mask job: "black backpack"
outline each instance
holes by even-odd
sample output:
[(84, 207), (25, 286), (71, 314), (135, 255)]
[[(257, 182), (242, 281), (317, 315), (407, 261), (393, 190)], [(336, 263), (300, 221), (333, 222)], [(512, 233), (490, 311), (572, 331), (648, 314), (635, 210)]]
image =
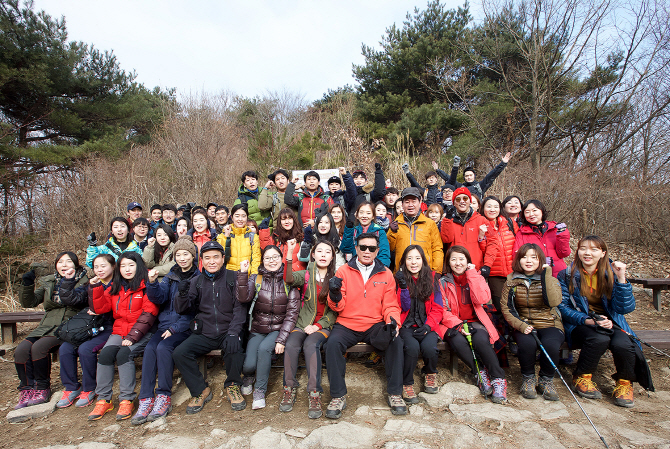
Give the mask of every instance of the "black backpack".
[(87, 341), (93, 337), (94, 333), (93, 329), (97, 329), (101, 327), (105, 318), (101, 315), (88, 315), (89, 308), (85, 308), (78, 313), (62, 323), (55, 331), (55, 336), (60, 340), (71, 344), (76, 347)]

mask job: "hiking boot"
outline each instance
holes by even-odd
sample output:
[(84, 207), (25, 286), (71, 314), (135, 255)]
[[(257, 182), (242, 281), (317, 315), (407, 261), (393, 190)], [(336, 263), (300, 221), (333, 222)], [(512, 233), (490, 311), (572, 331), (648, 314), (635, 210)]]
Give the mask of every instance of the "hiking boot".
[(596, 385), (592, 380), (592, 374), (582, 374), (573, 378), (573, 389), (579, 396), (590, 399), (602, 399), (602, 394), (598, 389)]
[(554, 385), (553, 381), (553, 377), (539, 376), (539, 381), (536, 387), (537, 392), (541, 394), (545, 400), (554, 401), (559, 401), (559, 397)]
[(379, 354), (373, 351), (368, 358), (364, 363), (365, 365), (370, 366), (375, 366), (380, 364), (382, 360), (382, 356)]
[(402, 398), (406, 403), (411, 404), (415, 404), (419, 402), (419, 399), (416, 394), (414, 390), (413, 385), (404, 385), (403, 387)]
[(477, 386), (479, 387), (480, 393), (486, 397), (492, 394), (493, 390), (487, 369), (484, 369), (479, 371), (478, 375), (476, 376)]
[(95, 391), (91, 391), (85, 392), (83, 391), (79, 394), (77, 402), (75, 403), (75, 407), (85, 407), (91, 405), (94, 401), (96, 396)]
[(119, 404), (119, 409), (116, 416), (116, 420), (118, 421), (127, 419), (131, 417), (134, 409), (133, 401), (127, 400), (122, 400)]
[(514, 356), (518, 356), (518, 346), (516, 342), (512, 340), (508, 342), (508, 349), (511, 355), (512, 354)]
[(45, 403), (49, 401), (51, 396), (51, 389), (43, 389), (39, 390), (35, 389), (29, 401), (28, 402), (28, 406), (31, 406), (40, 404)]
[(59, 408), (64, 408), (68, 407), (72, 405), (79, 395), (81, 391), (81, 389), (74, 391), (64, 391), (61, 399), (57, 402), (56, 407)]
[(287, 412), (291, 411), (296, 400), (297, 392), (297, 388), (293, 387), (284, 386), (283, 391), (283, 397), (279, 407), (279, 410), (283, 412)]
[(491, 382), (493, 389), (492, 402), (500, 404), (503, 404), (507, 402), (507, 380), (502, 378), (494, 378)]
[(616, 384), (613, 391), (614, 403), (618, 406), (629, 408), (634, 407), (634, 394), (632, 385), (630, 381), (622, 379), (618, 379), (620, 380), (616, 380)]
[(401, 395), (388, 395), (387, 400), (390, 407), (393, 415), (406, 415), (408, 410), (404, 400)]
[(20, 390), (19, 395), (19, 401), (15, 407), (14, 408), (15, 410), (23, 408), (28, 406), (30, 401), (32, 397), (33, 392), (32, 388), (28, 390)]
[(253, 385), (255, 381), (255, 377), (253, 376), (245, 376), (243, 379), (243, 383), (240, 389), (243, 396), (251, 395), (253, 391)]
[(139, 400), (139, 405), (138, 410), (131, 420), (131, 424), (135, 425), (139, 425), (147, 422), (149, 414), (150, 414), (153, 408), (154, 402), (154, 398), (145, 398)]
[(266, 407), (265, 395), (265, 391), (256, 389), (253, 392), (252, 410), (254, 410), (261, 409)]
[(342, 412), (346, 407), (346, 396), (343, 396), (339, 398), (332, 398), (327, 408), (325, 416), (332, 419), (338, 419), (342, 416)]
[(212, 391), (210, 387), (206, 387), (197, 397), (192, 397), (187, 407), (186, 412), (188, 414), (195, 414), (199, 412), (204, 408), (205, 404), (212, 400), (213, 396)]
[(98, 420), (102, 418), (106, 413), (113, 410), (114, 406), (111, 400), (99, 400), (96, 404), (92, 412), (88, 415), (88, 420)]
[(440, 391), (437, 382), (437, 377), (436, 373), (425, 374), (424, 389), (425, 393), (432, 394), (436, 394)]
[(309, 401), (308, 418), (313, 419), (317, 419), (321, 417), (323, 413), (322, 410), (321, 397), (321, 393), (317, 391), (309, 392)]
[(246, 409), (246, 402), (244, 398), (241, 393), (239, 386), (233, 384), (226, 388), (228, 399), (230, 401), (232, 410), (236, 411), (240, 411)]
[(536, 377), (533, 373), (533, 375), (522, 375), (522, 384), (520, 390), (521, 395), (527, 399), (534, 399), (537, 397), (536, 390)]
[(165, 417), (172, 409), (171, 400), (171, 396), (160, 394), (156, 398), (151, 413), (147, 416), (147, 421), (151, 422), (156, 420), (161, 417)]

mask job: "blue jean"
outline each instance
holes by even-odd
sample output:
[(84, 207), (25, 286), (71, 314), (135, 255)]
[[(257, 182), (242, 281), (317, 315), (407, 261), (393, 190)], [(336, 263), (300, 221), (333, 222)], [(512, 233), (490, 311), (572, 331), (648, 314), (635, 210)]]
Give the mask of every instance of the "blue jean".
[(139, 399), (154, 398), (154, 390), (157, 376), (158, 376), (158, 387), (155, 392), (155, 394), (161, 394), (171, 396), (174, 365), (172, 356), (174, 349), (188, 337), (189, 333), (183, 332), (172, 335), (164, 339), (160, 330), (154, 334), (145, 347), (143, 356), (141, 386), (140, 390)]
[(255, 389), (262, 391), (266, 391), (271, 367), (272, 354), (275, 348), (276, 341), (279, 331), (274, 331), (268, 334), (252, 333), (247, 345), (245, 358), (243, 366), (243, 372), (245, 375), (252, 375), (256, 372), (256, 378)]
[[(112, 332), (112, 327), (108, 326), (99, 334), (87, 341), (83, 343), (77, 348), (67, 342), (63, 342), (59, 348), (60, 374), (63, 385), (67, 391), (76, 391), (81, 387), (84, 392), (95, 391), (96, 387), (97, 359), (97, 353), (92, 351), (97, 347), (105, 344)], [(78, 380), (77, 370), (77, 357), (82, 368), (81, 384)]]

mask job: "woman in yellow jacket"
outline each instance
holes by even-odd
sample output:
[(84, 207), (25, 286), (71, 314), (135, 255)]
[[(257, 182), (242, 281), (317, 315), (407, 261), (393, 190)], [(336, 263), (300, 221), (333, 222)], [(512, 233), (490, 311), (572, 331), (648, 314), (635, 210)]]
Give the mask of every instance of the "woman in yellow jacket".
[(223, 227), (223, 232), (217, 236), (217, 240), (225, 250), (226, 269), (233, 271), (240, 271), (240, 261), (246, 260), (250, 261), (249, 274), (257, 274), (261, 261), (260, 240), (258, 236), (247, 227), (247, 221), (248, 215), (246, 205), (242, 204), (234, 205), (231, 211), (232, 225), (227, 225)]

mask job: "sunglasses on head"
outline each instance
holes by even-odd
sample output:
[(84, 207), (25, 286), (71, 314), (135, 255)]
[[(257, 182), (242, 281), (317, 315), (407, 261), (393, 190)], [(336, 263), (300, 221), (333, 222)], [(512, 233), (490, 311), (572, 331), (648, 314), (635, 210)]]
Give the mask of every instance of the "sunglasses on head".
[(374, 245), (359, 245), (359, 249), (363, 252), (367, 251), (371, 252), (371, 253), (376, 251), (378, 247)]

